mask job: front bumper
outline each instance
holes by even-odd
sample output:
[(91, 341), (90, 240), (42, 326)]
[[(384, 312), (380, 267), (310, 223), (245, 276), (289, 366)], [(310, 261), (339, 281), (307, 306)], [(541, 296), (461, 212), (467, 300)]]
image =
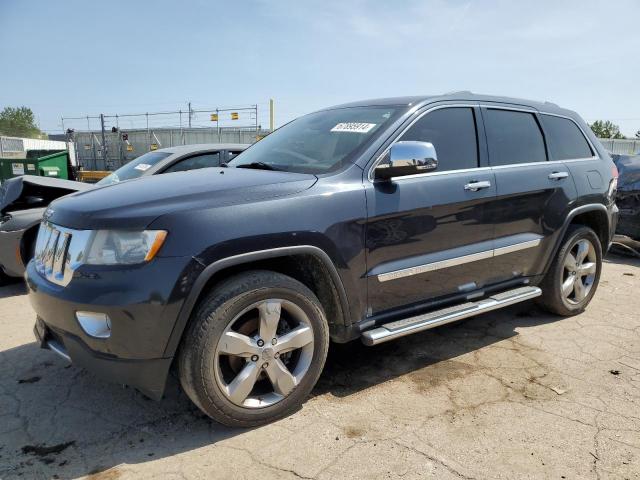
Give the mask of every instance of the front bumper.
[[(31, 302), (38, 317), (34, 331), (41, 346), (52, 350), (74, 363), (108, 380), (133, 386), (152, 398), (158, 399), (162, 396), (172, 358), (164, 354), (189, 285), (194, 261), (188, 257), (155, 258), (148, 265), (126, 268), (79, 268), (68, 286), (62, 287), (49, 282), (36, 271), (32, 261), (28, 264), (25, 276)], [(76, 318), (78, 311), (106, 314), (110, 319), (112, 328), (109, 338), (96, 338), (86, 333)]]
[(38, 317), (34, 329), (34, 334), (41, 348), (49, 349), (64, 359), (90, 371), (108, 381), (133, 386), (152, 399), (159, 400), (163, 396), (167, 375), (173, 359), (165, 358), (145, 360), (130, 360), (113, 357), (89, 349), (82, 339), (66, 332), (49, 327), (42, 319)]

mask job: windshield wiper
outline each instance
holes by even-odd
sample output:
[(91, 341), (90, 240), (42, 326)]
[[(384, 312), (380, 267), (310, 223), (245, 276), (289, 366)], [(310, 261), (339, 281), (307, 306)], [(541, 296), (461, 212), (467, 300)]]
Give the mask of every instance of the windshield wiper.
[(257, 169), (275, 171), (282, 171), (282, 170), (264, 162), (253, 162), (251, 163), (238, 165), (236, 168), (240, 168)]

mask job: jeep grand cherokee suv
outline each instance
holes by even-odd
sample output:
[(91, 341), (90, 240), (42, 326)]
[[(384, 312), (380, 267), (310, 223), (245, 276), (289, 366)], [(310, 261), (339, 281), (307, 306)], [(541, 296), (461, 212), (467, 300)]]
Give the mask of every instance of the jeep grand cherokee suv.
[(287, 124), (220, 168), (151, 177), (77, 194), (55, 201), (46, 213), (37, 241), (36, 258), (29, 263), (26, 276), (37, 318), (35, 332), (42, 346), (110, 379), (137, 387), (151, 397), (161, 398), (170, 367), (175, 366), (185, 392), (202, 411), (224, 424), (242, 426), (258, 425), (289, 414), (307, 397), (322, 371), (329, 343), (360, 339), (369, 346), (533, 298), (559, 315), (575, 315), (585, 308), (596, 292), (604, 254), (616, 226), (616, 171), (611, 160), (580, 116), (552, 104), (460, 93), (441, 96), (381, 99), (348, 104), (312, 113)]

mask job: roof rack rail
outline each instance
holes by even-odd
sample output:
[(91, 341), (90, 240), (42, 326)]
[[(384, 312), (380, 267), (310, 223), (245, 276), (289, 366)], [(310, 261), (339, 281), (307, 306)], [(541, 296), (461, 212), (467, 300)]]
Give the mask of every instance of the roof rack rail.
[(472, 94), (474, 93), (468, 90), (460, 90), (458, 91), (452, 91), (446, 92), (442, 95), (464, 94)]

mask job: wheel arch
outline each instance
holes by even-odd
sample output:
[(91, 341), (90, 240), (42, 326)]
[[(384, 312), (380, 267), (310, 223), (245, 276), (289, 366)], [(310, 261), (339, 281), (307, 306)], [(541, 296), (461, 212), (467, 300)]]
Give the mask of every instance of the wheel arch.
[(563, 234), (563, 238), (570, 225), (578, 224), (586, 226), (594, 230), (601, 243), (603, 254), (607, 250), (610, 237), (610, 224), (608, 211), (605, 205), (601, 204), (589, 204), (573, 209), (570, 213), (564, 227)]
[(222, 279), (239, 272), (256, 269), (270, 270), (289, 275), (309, 287), (318, 297), (326, 312), (332, 336), (341, 336), (351, 324), (351, 312), (342, 280), (334, 264), (328, 254), (318, 247), (309, 245), (276, 248), (239, 254), (216, 261), (205, 267), (195, 281), (180, 311), (175, 325), (164, 352), (165, 357), (174, 356), (180, 343), (193, 311), (207, 292)]
[(555, 243), (552, 254), (549, 258), (547, 265), (544, 272), (546, 274), (561, 246), (565, 237), (567, 231), (571, 225), (584, 225), (592, 229), (600, 239), (604, 256), (608, 247), (610, 236), (610, 228), (609, 213), (605, 204), (596, 203), (579, 206), (573, 209), (569, 212)]

